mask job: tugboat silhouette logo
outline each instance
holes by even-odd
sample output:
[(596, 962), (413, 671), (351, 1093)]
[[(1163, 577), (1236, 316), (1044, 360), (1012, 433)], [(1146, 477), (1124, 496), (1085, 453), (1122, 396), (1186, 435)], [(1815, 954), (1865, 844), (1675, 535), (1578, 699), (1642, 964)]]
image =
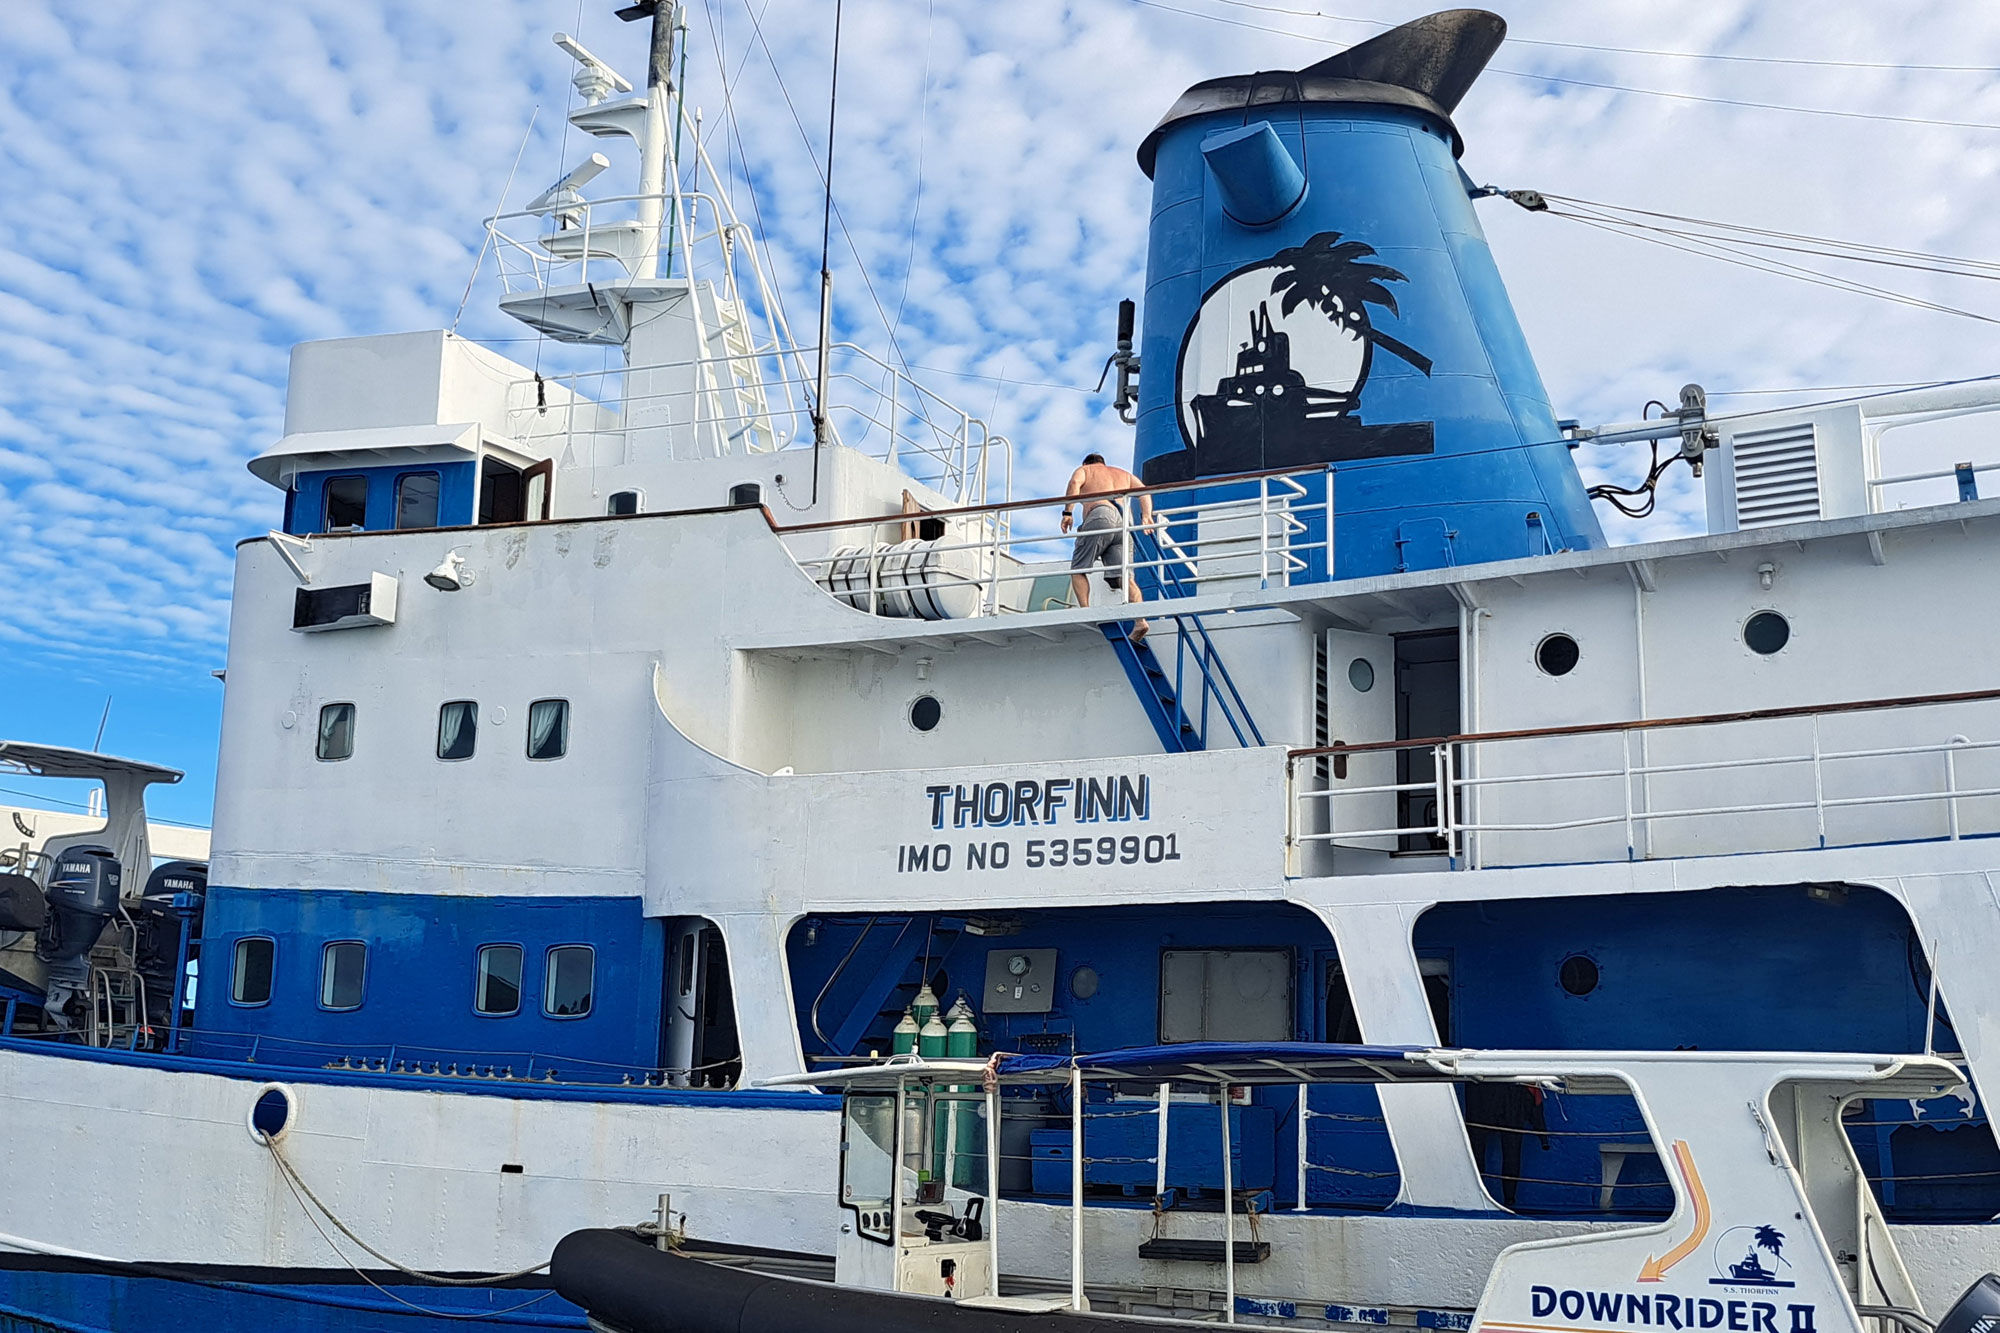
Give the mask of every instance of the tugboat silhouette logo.
[(1433, 362), (1422, 353), (1374, 326), (1370, 305), (1398, 314), (1397, 299), (1386, 284), (1408, 281), (1399, 270), (1372, 261), (1374, 247), (1329, 231), (1230, 273), (1209, 290), (1183, 338), (1177, 370), (1177, 398), (1184, 449), (1157, 456), (1146, 463), (1146, 481), (1157, 483), (1273, 468), (1433, 452), (1435, 431), (1429, 421), (1368, 425), (1355, 416), (1378, 347), (1429, 377)]
[[(1770, 1224), (1755, 1226), (1737, 1226), (1725, 1231), (1717, 1240), (1714, 1251), (1716, 1269), (1719, 1275), (1710, 1279), (1711, 1285), (1791, 1287), (1796, 1283), (1779, 1279), (1778, 1266), (1790, 1267), (1790, 1261), (1783, 1258), (1784, 1234)], [(1731, 1260), (1740, 1249), (1743, 1258)], [(1768, 1266), (1764, 1258), (1767, 1253), (1769, 1257)]]

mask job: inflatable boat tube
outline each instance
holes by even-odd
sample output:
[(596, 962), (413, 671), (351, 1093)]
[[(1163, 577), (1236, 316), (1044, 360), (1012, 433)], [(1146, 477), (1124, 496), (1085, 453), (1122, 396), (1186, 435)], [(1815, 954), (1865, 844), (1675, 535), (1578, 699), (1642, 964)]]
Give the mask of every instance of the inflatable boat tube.
[(661, 1251), (630, 1232), (586, 1229), (566, 1236), (553, 1251), (551, 1274), (558, 1294), (585, 1310), (593, 1321), (619, 1333), (763, 1333), (784, 1329), (813, 1330), (817, 1333), (1037, 1333), (1067, 1330), (1083, 1333), (1159, 1333), (1159, 1322), (1061, 1312), (1040, 1314), (972, 1308), (936, 1298), (893, 1294), (763, 1274)]

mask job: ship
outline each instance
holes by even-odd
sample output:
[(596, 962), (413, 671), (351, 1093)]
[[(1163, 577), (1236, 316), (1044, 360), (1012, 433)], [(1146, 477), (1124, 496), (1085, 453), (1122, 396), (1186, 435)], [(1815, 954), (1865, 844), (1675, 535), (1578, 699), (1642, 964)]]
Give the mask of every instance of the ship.
[[(1421, 18), (1298, 71), (1208, 78), (1134, 139), (1153, 193), (1142, 316), (1120, 331), (1118, 414), (1067, 447), (1128, 461), (1147, 489), (1109, 571), (1144, 595), (1073, 602), (1064, 497), (1015, 496), (1011, 441), (885, 356), (796, 327), (672, 80), (679, 7), (651, 0), (649, 73), (635, 83), (566, 34), (576, 137), (603, 141), (524, 208), (486, 221), (506, 312), (547, 343), (607, 350), (613, 369), (562, 374), (441, 329), (309, 342), (293, 350), (282, 434), (250, 460), (276, 526), (237, 547), (211, 848), (162, 878), (142, 837), (64, 831), (16, 859), (0, 919), (0, 1328), (585, 1328), (545, 1271), (564, 1235), (598, 1228), (833, 1273), (841, 1103), (810, 1078), (914, 1053), (977, 1061), (1217, 1042), (1566, 1052), (1871, 1052), (1947, 1059), (1977, 1088), (1998, 1080), (2000, 693), (1985, 675), (1984, 570), (2000, 519), (1974, 464), (1923, 474), (1896, 431), (1994, 410), (2000, 380), (1964, 381), (1732, 414), (1689, 385), (1665, 415), (1588, 427), (1557, 417), (1482, 230), (1455, 111), (1506, 34), (1498, 16), (1464, 9)], [(1634, 1099), (1528, 1087), (1175, 1085), (1016, 1089), (993, 1131), (1005, 1271), (1067, 1284), (1074, 1185), (1102, 1307), (1331, 1327), (1469, 1328), (1481, 1275), (1506, 1245), (1673, 1216), (1683, 1189)], [(1870, 1272), (1828, 1236), (1853, 1305), (1939, 1310), (2000, 1259), (2000, 1145), (1972, 1091), (1846, 1100), (1837, 1114), (1898, 1273)], [(1608, 545), (1577, 451), (1659, 447), (1702, 480), (1706, 532)], [(1258, 414), (1254, 466), (1200, 424), (1240, 392), (1283, 383), (1319, 407)], [(144, 766), (107, 785), (106, 829), (144, 830)], [(1283, 343), (1283, 363), (1240, 359), (1251, 317)], [(1942, 490), (1922, 505), (1886, 499), (1921, 473)], [(1226, 1227), (1255, 1232), (1254, 1262), (1220, 1249)], [(637, 164), (636, 183), (599, 186), (613, 152)], [(1226, 1167), (1210, 1142), (1219, 1110), (1233, 1125)], [(1775, 1141), (1806, 1131), (1764, 1106)]]

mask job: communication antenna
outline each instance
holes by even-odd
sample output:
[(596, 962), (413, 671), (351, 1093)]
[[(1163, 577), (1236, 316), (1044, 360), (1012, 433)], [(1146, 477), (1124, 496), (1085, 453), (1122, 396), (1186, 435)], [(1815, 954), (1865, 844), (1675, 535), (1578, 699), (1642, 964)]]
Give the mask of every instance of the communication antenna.
[(813, 425), (814, 451), (811, 503), (817, 504), (820, 473), (820, 453), (828, 435), (827, 399), (829, 386), (832, 282), (830, 270), (830, 235), (833, 201), (833, 175), (842, 7), (842, 0), (836, 0), (830, 87), (820, 283), (820, 314), (816, 382), (812, 421)]
[(107, 699), (102, 712), (92, 747), (92, 751), (97, 751), (101, 743), (113, 702), (113, 696), (107, 694)]

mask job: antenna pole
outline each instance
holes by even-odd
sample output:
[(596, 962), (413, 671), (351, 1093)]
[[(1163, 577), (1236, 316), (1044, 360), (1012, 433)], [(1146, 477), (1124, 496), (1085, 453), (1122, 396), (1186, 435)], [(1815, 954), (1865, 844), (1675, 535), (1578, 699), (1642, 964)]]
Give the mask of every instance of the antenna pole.
[(819, 487), (821, 451), (828, 438), (827, 402), (830, 374), (831, 313), (832, 281), (830, 270), (830, 235), (833, 206), (833, 174), (842, 6), (842, 0), (836, 0), (830, 86), (820, 286), (820, 314), (816, 382), (812, 419), (814, 450), (811, 504), (817, 504)]

